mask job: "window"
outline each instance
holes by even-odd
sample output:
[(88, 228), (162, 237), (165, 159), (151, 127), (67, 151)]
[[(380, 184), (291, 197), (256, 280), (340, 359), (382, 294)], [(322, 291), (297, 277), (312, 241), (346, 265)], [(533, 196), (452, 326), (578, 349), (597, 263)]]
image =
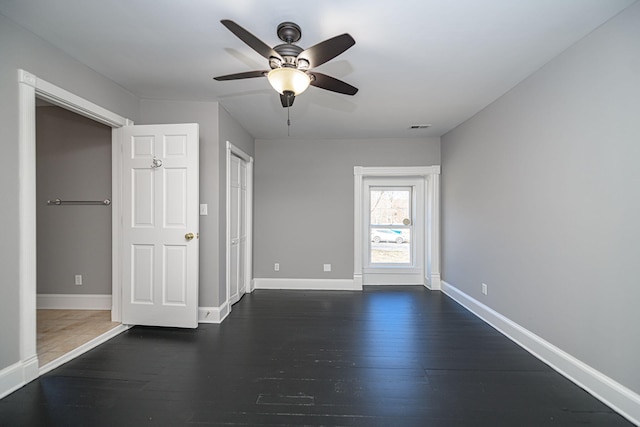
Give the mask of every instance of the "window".
[(377, 187), (371, 186), (369, 190), (370, 209), (369, 224), (370, 245), (369, 258), (371, 265), (411, 265), (413, 260), (411, 243), (413, 227), (413, 195), (412, 187)]

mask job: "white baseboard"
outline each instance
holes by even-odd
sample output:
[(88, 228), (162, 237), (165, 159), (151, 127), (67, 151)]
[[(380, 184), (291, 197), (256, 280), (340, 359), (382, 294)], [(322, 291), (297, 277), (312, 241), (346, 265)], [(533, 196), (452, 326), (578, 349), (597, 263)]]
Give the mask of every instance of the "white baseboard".
[(433, 273), (429, 278), (429, 276), (425, 278), (425, 282), (424, 286), (430, 290), (433, 291), (442, 289), (440, 274), (437, 274)]
[(38, 376), (38, 361), (37, 357), (34, 357), (26, 361), (21, 361), (0, 370), (0, 399), (1, 399), (27, 384)]
[(104, 295), (96, 294), (37, 294), (37, 299), (36, 303), (38, 309), (66, 309), (89, 310), (111, 310), (112, 306), (112, 296), (108, 294)]
[(23, 373), (23, 366), (22, 362), (19, 362), (0, 370), (0, 398), (2, 398), (16, 390), (21, 387), (25, 384)]
[(116, 336), (132, 327), (131, 325), (125, 325), (121, 324), (93, 339), (83, 344), (60, 357), (43, 366), (39, 370), (39, 374), (42, 375), (68, 362)]
[(19, 362), (0, 370), (0, 398), (2, 398), (23, 386), (26, 383), (23, 372), (23, 362)]
[(26, 361), (21, 361), (1, 370), (0, 371), (0, 399), (1, 399), (22, 387), (39, 376), (44, 374), (83, 354), (132, 327), (128, 325), (119, 325), (110, 330), (43, 366), (39, 368), (37, 355)]
[(507, 337), (569, 379), (636, 425), (640, 425), (640, 395), (593, 368), (485, 305), (446, 282), (442, 281), (442, 291), (487, 323), (492, 326)]
[(354, 288), (358, 290), (362, 290), (363, 288), (363, 275), (360, 273), (354, 273), (353, 280), (353, 284)]
[(420, 274), (365, 274), (363, 276), (363, 284), (366, 286), (386, 286), (390, 285), (409, 286), (415, 285), (424, 286), (424, 280)]
[(281, 279), (275, 278), (254, 278), (254, 285), (255, 289), (304, 290), (350, 290), (348, 291), (362, 290), (362, 285), (357, 283), (351, 279), (297, 279), (285, 278)]
[(228, 315), (230, 311), (229, 308), (229, 304), (225, 302), (222, 306), (218, 307), (198, 307), (198, 323), (212, 323), (217, 324), (221, 323)]
[(0, 370), (0, 399), (1, 399), (22, 387), (39, 376), (44, 374), (56, 368), (82, 354), (90, 350), (131, 327), (126, 325), (120, 325), (112, 329), (56, 359), (40, 368), (37, 356), (32, 357), (28, 360), (18, 362), (4, 369)]

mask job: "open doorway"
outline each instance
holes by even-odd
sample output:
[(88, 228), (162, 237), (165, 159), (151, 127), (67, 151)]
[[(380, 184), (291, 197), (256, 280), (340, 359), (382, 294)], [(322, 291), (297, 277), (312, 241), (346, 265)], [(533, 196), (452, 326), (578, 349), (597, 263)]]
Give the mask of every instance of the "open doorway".
[(111, 202), (112, 163), (111, 146), (111, 127), (102, 124), (40, 99), (36, 99), (36, 235), (37, 256), (36, 348), (40, 366), (44, 367), (119, 325), (111, 320), (112, 293)]
[[(44, 366), (39, 362), (36, 347), (36, 313), (37, 251), (36, 212), (36, 97), (73, 112), (113, 128), (118, 128), (132, 123), (131, 121), (44, 80), (40, 79), (24, 70), (18, 70), (19, 92), (19, 208), (20, 219), (19, 240), (19, 271), (20, 304), (19, 311), (20, 357), (19, 369), (20, 381), (14, 386), (20, 386), (36, 378), (40, 375), (66, 362), (127, 329), (126, 325), (120, 325)], [(112, 295), (120, 295), (120, 273), (119, 232), (115, 231), (119, 225), (117, 218), (112, 218), (112, 285)], [(119, 171), (114, 160), (112, 175), (112, 210), (118, 213), (120, 205), (120, 194)], [(111, 307), (113, 321), (120, 321), (120, 296), (112, 298)], [(112, 144), (112, 160), (120, 157)]]

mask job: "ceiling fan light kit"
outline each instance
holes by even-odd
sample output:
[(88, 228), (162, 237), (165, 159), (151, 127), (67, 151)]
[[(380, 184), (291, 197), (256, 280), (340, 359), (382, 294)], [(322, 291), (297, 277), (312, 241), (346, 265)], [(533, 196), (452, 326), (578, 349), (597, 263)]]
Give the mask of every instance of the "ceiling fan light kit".
[(286, 67), (272, 69), (267, 75), (268, 81), (274, 89), (282, 95), (285, 95), (285, 92), (292, 92), (296, 96), (305, 91), (309, 86), (311, 82), (309, 75), (299, 69)]

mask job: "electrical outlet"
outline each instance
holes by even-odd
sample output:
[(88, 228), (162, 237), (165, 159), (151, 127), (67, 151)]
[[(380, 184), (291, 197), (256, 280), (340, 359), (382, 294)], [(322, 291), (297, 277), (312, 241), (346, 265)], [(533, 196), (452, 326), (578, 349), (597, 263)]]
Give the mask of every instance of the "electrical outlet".
[(331, 264), (324, 264), (323, 267), (323, 271), (326, 272), (331, 272)]
[(75, 275), (75, 285), (81, 285), (83, 284), (82, 279), (82, 275)]
[(483, 283), (482, 284), (482, 288), (481, 286), (482, 292), (483, 295), (487, 295), (488, 293), (488, 288), (487, 284)]
[(274, 266), (274, 271), (278, 271), (280, 270), (280, 266), (279, 263), (275, 263)]

